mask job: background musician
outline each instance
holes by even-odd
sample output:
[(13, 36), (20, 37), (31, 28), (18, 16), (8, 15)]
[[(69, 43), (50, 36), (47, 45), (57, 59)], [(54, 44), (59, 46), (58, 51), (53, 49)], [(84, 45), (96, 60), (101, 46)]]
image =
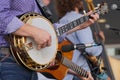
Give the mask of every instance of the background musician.
[[(57, 8), (58, 13), (60, 18), (59, 23), (61, 24), (65, 24), (77, 19), (80, 17), (82, 17), (81, 11), (82, 13), (83, 9), (83, 4), (82, 0), (56, 0)], [(87, 28), (82, 29), (67, 35), (65, 38), (72, 42), (74, 44), (79, 44), (83, 43), (84, 44), (91, 43), (95, 43), (93, 37), (92, 31), (91, 31), (90, 27), (85, 27)], [(74, 62), (86, 70), (90, 72), (89, 66), (88, 65), (85, 58), (83, 56), (81, 51), (75, 50), (74, 52), (72, 61)], [(76, 73), (70, 70), (69, 69), (67, 76), (63, 79), (66, 80), (81, 80), (79, 79), (86, 80), (93, 80), (92, 76), (91, 76), (87, 79), (83, 77), (76, 75)], [(102, 47), (101, 46), (97, 46), (97, 47), (86, 48), (85, 50), (89, 53), (89, 55), (99, 56), (102, 51)], [(88, 22), (87, 21), (84, 25), (89, 26), (88, 24), (90, 23)], [(94, 14), (97, 16), (95, 20), (99, 19), (98, 18), (98, 14)], [(74, 77), (74, 75), (76, 76), (78, 77)], [(88, 74), (91, 75), (90, 73)], [(93, 16), (92, 14), (91, 16)]]

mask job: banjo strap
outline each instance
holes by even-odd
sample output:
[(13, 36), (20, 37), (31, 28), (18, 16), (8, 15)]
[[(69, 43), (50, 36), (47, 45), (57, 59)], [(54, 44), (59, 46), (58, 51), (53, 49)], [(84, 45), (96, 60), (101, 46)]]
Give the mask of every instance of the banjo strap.
[(42, 1), (38, 0), (36, 0), (36, 2), (43, 16), (45, 17), (53, 23), (52, 18), (52, 14), (48, 7), (44, 5)]

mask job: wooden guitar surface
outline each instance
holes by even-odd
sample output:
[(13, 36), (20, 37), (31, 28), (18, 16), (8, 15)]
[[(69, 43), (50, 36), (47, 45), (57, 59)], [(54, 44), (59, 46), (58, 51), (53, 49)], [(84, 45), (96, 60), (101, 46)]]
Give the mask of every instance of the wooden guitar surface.
[[(39, 72), (45, 72), (49, 73), (54, 76), (57, 80), (62, 80), (65, 76), (67, 74), (68, 68), (62, 64), (61, 63), (57, 69), (52, 69), (54, 70), (48, 69), (42, 70)], [(73, 51), (67, 52), (63, 52), (61, 51), (63, 56), (69, 59), (70, 60), (71, 60), (73, 55)], [(59, 51), (63, 45), (70, 44), (70, 42), (66, 41), (61, 42), (58, 46)]]

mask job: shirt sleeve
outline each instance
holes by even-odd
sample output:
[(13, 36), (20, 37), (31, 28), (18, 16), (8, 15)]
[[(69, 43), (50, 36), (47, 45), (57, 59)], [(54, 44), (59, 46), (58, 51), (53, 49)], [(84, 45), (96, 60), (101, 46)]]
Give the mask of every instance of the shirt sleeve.
[[(79, 43), (87, 44), (91, 43), (95, 43), (93, 37), (92, 31), (91, 31), (90, 27), (87, 27), (87, 28), (77, 31), (76, 34), (79, 41)], [(91, 54), (89, 55), (99, 56), (101, 54), (102, 50), (102, 46), (96, 46), (88, 48), (85, 49), (87, 53)]]
[(0, 0), (0, 32), (4, 34), (7, 34), (11, 33), (15, 31), (23, 25), (24, 23), (14, 15), (11, 13), (10, 5), (12, 1), (13, 0)]
[(101, 54), (103, 49), (102, 46), (96, 46), (94, 47), (86, 48), (86, 52), (91, 55), (98, 56)]

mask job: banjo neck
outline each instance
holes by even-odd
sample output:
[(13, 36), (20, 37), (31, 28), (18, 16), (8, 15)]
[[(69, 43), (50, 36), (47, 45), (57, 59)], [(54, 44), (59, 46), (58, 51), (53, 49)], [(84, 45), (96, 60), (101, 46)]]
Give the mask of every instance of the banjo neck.
[[(56, 33), (57, 31), (57, 36), (61, 36), (62, 35), (70, 30), (71, 30), (76, 27), (77, 27), (81, 24), (87, 21), (90, 17), (90, 16), (85, 13), (82, 17), (70, 22), (69, 23), (62, 26), (58, 28), (57, 27)], [(96, 13), (101, 14), (105, 14), (106, 13), (106, 9), (103, 9), (107, 6), (104, 4), (100, 4), (98, 7), (94, 8), (94, 10), (92, 14)], [(92, 6), (92, 4), (90, 5)], [(92, 8), (93, 8), (94, 7), (92, 7)], [(78, 30), (78, 29), (77, 28), (77, 30)]]
[(62, 26), (58, 28), (57, 29), (56, 31), (58, 36), (60, 36), (72, 29), (76, 27), (84, 22), (88, 20), (88, 16), (84, 16), (82, 17), (77, 19), (69, 23)]

